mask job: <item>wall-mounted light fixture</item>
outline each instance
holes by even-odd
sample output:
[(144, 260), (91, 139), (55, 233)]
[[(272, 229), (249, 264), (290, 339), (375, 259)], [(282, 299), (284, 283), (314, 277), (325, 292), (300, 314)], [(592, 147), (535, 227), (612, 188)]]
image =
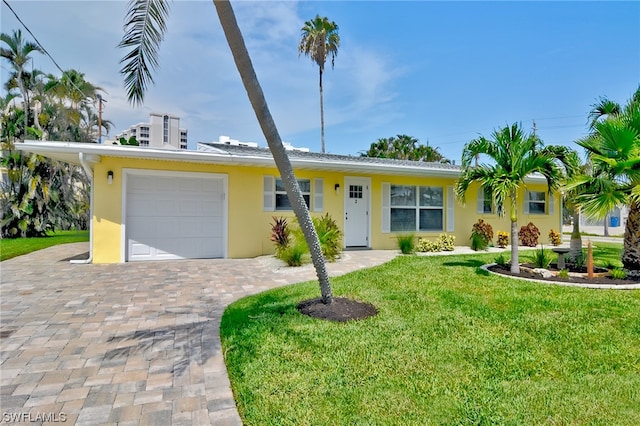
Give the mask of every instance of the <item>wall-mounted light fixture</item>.
[(112, 184), (114, 175), (113, 171), (108, 171), (107, 176), (107, 180), (108, 184)]
[(340, 189), (340, 185), (341, 184), (337, 183), (334, 185), (334, 189), (337, 195), (338, 193), (339, 195)]

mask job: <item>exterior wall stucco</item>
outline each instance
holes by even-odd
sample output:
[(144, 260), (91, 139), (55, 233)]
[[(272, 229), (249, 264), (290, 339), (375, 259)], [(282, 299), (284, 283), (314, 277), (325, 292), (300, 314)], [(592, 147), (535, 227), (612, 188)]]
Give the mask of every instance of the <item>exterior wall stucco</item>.
[[(137, 169), (226, 174), (228, 179), (228, 230), (227, 253), (230, 258), (244, 258), (273, 253), (273, 243), (269, 240), (272, 217), (286, 217), (293, 223), (294, 214), (290, 211), (263, 211), (263, 179), (265, 175), (279, 176), (276, 167), (233, 166), (141, 159), (103, 157), (94, 169), (95, 196), (92, 223), (94, 233), (93, 246), (93, 258), (95, 263), (114, 263), (124, 261), (123, 252), (124, 241), (123, 224), (123, 169)], [(447, 186), (455, 185), (455, 178), (393, 176), (306, 170), (296, 170), (296, 177), (311, 180), (313, 193), (314, 179), (323, 178), (323, 200), (324, 208), (322, 212), (312, 212), (312, 216), (320, 216), (328, 212), (342, 229), (344, 225), (344, 203), (345, 177), (365, 177), (370, 179), (370, 246), (375, 249), (397, 249), (397, 233), (382, 233), (382, 183), (423, 186), (442, 186), (444, 191), (444, 226), (446, 230)], [(466, 207), (456, 201), (455, 208), (455, 231), (448, 233), (456, 235), (456, 245), (470, 245), (471, 226), (481, 217), (492, 225), (494, 232), (510, 230), (508, 214), (504, 217), (476, 213), (476, 201), (477, 187), (472, 186), (467, 193)], [(551, 228), (559, 230), (561, 210), (559, 196), (555, 194), (554, 215), (525, 215), (523, 207), (524, 188), (519, 191), (518, 210), (518, 225), (521, 226), (531, 221), (542, 231), (540, 242), (547, 242), (547, 234)], [(436, 238), (441, 232), (415, 233), (416, 237)], [(527, 185), (528, 190), (546, 191), (546, 185)], [(112, 184), (107, 183), (107, 171), (115, 172)], [(334, 184), (340, 184), (340, 192), (336, 193)]]

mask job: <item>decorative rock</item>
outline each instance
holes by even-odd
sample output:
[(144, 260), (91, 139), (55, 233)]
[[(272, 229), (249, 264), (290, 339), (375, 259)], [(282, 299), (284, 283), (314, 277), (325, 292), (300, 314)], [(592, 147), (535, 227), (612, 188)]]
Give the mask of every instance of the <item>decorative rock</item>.
[(533, 274), (536, 275), (540, 276), (542, 278), (550, 278), (554, 276), (549, 270), (541, 268), (536, 268), (532, 270)]

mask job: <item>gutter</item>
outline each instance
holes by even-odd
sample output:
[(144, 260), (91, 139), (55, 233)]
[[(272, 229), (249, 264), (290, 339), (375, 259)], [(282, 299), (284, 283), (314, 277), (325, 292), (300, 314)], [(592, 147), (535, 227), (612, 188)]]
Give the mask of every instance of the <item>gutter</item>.
[(90, 192), (90, 203), (89, 226), (89, 234), (90, 239), (89, 244), (89, 257), (86, 259), (74, 259), (70, 260), (70, 264), (87, 264), (92, 263), (93, 257), (93, 228), (92, 221), (93, 223), (94, 200), (94, 177), (93, 172), (87, 162), (83, 152), (79, 152), (78, 155), (80, 164), (87, 175), (90, 179), (90, 183), (91, 187)]

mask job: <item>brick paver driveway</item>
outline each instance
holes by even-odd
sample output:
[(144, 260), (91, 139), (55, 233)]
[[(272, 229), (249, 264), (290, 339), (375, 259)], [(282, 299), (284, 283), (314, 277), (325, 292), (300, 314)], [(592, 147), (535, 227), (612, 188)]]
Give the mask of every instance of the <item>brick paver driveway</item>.
[[(70, 264), (68, 259), (89, 250), (86, 242), (53, 247), (0, 263), (0, 333), (1, 423), (33, 421), (37, 424), (64, 420), (69, 424), (161, 425), (166, 424), (241, 424), (232, 395), (220, 347), (219, 326), (222, 313), (228, 304), (242, 297), (279, 286), (316, 278), (312, 267), (277, 269), (269, 259), (163, 261), (106, 265)], [(397, 253), (386, 251), (346, 252), (343, 260), (327, 266), (332, 276), (391, 260)]]

